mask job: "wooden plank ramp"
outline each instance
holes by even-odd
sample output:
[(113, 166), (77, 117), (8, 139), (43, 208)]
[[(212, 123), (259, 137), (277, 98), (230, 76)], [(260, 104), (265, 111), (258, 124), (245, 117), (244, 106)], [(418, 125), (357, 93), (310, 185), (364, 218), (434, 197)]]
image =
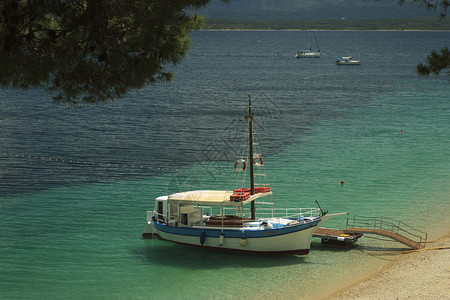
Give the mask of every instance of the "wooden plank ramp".
[(322, 244), (333, 246), (347, 246), (355, 242), (365, 234), (374, 234), (390, 238), (403, 244), (413, 249), (419, 249), (425, 247), (427, 240), (427, 233), (413, 228), (410, 226), (398, 220), (386, 217), (375, 217), (355, 216), (351, 218), (347, 218), (347, 223), (344, 229), (340, 229), (318, 228), (312, 237), (321, 238), (322, 240)]
[(428, 233), (413, 228), (410, 226), (400, 221), (391, 218), (383, 217), (371, 217), (355, 216), (352, 218), (348, 218), (346, 229), (343, 231), (348, 234), (374, 234), (390, 238), (410, 247), (414, 249), (418, 249), (423, 248), (426, 244)]
[(421, 244), (408, 238), (396, 233), (381, 229), (365, 228), (348, 228), (343, 231), (348, 234), (362, 233), (369, 234), (374, 234), (383, 236), (388, 237), (397, 241), (414, 249), (418, 249), (423, 248)]

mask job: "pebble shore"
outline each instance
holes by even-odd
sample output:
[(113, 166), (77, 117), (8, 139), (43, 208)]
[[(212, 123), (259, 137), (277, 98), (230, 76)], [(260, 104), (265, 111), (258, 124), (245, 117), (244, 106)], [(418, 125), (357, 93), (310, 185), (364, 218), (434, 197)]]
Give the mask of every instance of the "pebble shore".
[(358, 282), (344, 288), (328, 297), (324, 298), (329, 300), (370, 299), (384, 300), (397, 299), (419, 300), (426, 299), (450, 299), (450, 232), (436, 241), (429, 244), (426, 248), (401, 254), (397, 254), (392, 264), (380, 270), (368, 278), (364, 278)]

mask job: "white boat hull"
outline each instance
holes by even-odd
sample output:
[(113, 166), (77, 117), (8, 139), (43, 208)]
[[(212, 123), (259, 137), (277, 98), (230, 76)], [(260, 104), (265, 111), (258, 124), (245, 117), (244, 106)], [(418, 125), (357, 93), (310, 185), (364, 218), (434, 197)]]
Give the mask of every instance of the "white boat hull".
[(338, 65), (360, 65), (362, 61), (354, 59), (350, 56), (348, 57), (343, 57), (339, 58), (334, 62)]
[(297, 53), (295, 57), (298, 58), (320, 58), (320, 52), (310, 52), (306, 53)]
[(335, 63), (338, 65), (360, 65), (361, 63), (361, 61), (339, 61)]
[[(309, 223), (269, 230), (246, 231), (241, 228), (224, 229), (220, 228), (205, 227), (187, 228), (179, 228), (157, 223), (154, 224), (153, 233), (158, 235), (162, 239), (181, 244), (210, 248), (215, 248), (224, 250), (244, 252), (277, 253), (284, 253), (305, 255), (309, 253), (312, 236), (321, 220), (318, 219)], [(206, 233), (203, 238), (200, 236), (202, 231)]]

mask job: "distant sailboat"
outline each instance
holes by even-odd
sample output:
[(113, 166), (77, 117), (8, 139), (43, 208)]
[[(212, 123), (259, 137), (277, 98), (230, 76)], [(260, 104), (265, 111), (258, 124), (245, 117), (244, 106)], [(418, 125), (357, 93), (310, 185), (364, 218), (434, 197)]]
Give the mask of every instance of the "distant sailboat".
[[(296, 55), (294, 56), (297, 58), (320, 58), (320, 49), (317, 40), (313, 31), (311, 29), (310, 34), (310, 39), (309, 46), (309, 50), (303, 50), (297, 51)], [(311, 42), (311, 36), (313, 36), (317, 46), (317, 51), (313, 51), (312, 49)]]
[(351, 49), (351, 55), (349, 56), (338, 57), (334, 62), (337, 64), (335, 65), (360, 65), (361, 63), (360, 55), (357, 47), (356, 50), (358, 55), (358, 59), (353, 58), (353, 46)]

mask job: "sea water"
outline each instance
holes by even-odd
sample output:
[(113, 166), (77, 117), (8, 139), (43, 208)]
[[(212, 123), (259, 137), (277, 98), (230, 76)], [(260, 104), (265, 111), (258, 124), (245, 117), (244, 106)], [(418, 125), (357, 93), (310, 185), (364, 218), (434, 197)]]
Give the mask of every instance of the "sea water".
[[(331, 213), (349, 212), (350, 216), (382, 216), (396, 219), (429, 234), (429, 242), (449, 230), (450, 142), (450, 81), (448, 75), (425, 78), (416, 74), (415, 68), (432, 51), (449, 45), (450, 32), (357, 32), (323, 31), (316, 34), (323, 55), (318, 59), (295, 59), (295, 53), (308, 45), (308, 33), (296, 31), (207, 31), (192, 33), (192, 50), (179, 65), (166, 67), (177, 75), (174, 83), (153, 85), (106, 104), (96, 106), (57, 104), (43, 91), (2, 89), (0, 95), (0, 292), (3, 299), (219, 299), (284, 297), (293, 299), (316, 298), (363, 276), (393, 259), (377, 254), (408, 249), (401, 244), (367, 235), (347, 250), (325, 247), (315, 238), (308, 256), (239, 254), (213, 251), (178, 245), (156, 239), (143, 241), (140, 237), (145, 225), (146, 211), (153, 209), (155, 197), (182, 190), (234, 187), (236, 174), (233, 167), (245, 128), (248, 93), (252, 97), (259, 144), (277, 207), (316, 207), (315, 201)], [(335, 66), (334, 58), (351, 55), (362, 60), (361, 66)], [(326, 226), (343, 228), (348, 217), (335, 217)]]

